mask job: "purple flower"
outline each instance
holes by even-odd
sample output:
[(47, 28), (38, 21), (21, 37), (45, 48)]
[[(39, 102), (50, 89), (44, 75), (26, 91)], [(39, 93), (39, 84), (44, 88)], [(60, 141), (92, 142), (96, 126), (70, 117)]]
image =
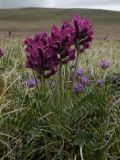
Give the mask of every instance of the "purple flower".
[(81, 84), (85, 86), (86, 85), (90, 84), (90, 81), (88, 77), (86, 76), (82, 76), (80, 79)]
[(117, 75), (113, 75), (112, 78), (112, 83), (114, 83), (119, 79)]
[(38, 81), (34, 78), (30, 79), (29, 79), (25, 81), (25, 86), (29, 88), (32, 88), (36, 86), (37, 82)]
[(1, 48), (0, 49), (0, 59), (4, 54)]
[(110, 66), (110, 62), (107, 60), (101, 60), (99, 64), (99, 65), (102, 69), (106, 69)]
[(42, 75), (46, 78), (48, 78), (52, 75), (55, 74), (57, 65), (59, 64), (59, 60), (56, 54), (52, 48), (50, 47), (49, 42), (49, 38), (47, 34), (48, 33), (41, 32), (43, 33), (38, 34), (37, 33), (33, 39), (27, 38), (24, 42), (24, 43), (26, 47), (25, 49), (26, 53), (26, 67), (29, 68), (30, 68), (36, 71), (41, 75)]
[(76, 83), (75, 85), (74, 83), (73, 90), (74, 94), (81, 92), (84, 88), (84, 86), (80, 83)]
[(103, 85), (103, 80), (101, 79), (99, 80), (97, 80), (97, 86), (100, 87)]
[[(79, 67), (76, 72), (76, 73), (79, 79), (80, 77), (81, 79), (82, 74), (83, 76), (84, 70), (82, 67)], [(74, 68), (75, 67), (71, 68), (70, 77), (69, 76), (70, 82), (73, 78), (74, 74)]]
[(87, 50), (90, 46), (90, 43), (93, 39), (93, 32), (92, 27), (90, 21), (86, 18), (81, 19), (79, 15), (74, 15), (72, 21), (74, 26), (75, 32), (75, 36), (74, 40), (77, 51), (78, 49), (80, 53), (81, 51), (81, 53), (85, 51), (86, 48)]
[(77, 76), (79, 76), (83, 75), (84, 71), (85, 70), (81, 67), (79, 67), (76, 72), (77, 74)]

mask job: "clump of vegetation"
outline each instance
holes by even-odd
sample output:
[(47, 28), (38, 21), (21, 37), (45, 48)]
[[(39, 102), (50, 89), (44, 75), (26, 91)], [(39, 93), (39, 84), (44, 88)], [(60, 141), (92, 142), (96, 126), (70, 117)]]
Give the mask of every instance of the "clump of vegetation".
[[(65, 21), (60, 28), (53, 25), (50, 36), (46, 33), (37, 34), (34, 38), (27, 38), (24, 42), (26, 54), (24, 54), (24, 49), (20, 38), (9, 38), (1, 42), (2, 49), (0, 51), (0, 103), (0, 155), (1, 159), (11, 159), (15, 160), (22, 159), (51, 160), (53, 159), (66, 160), (76, 159), (95, 160), (111, 159), (109, 160), (119, 159), (120, 155), (120, 135), (119, 114), (120, 98), (119, 94), (120, 90), (120, 81), (119, 44), (113, 41), (95, 42), (90, 50), (85, 50), (88, 49), (93, 38), (93, 33), (91, 25), (88, 19), (82, 19), (78, 16), (74, 16), (72, 22)], [(26, 59), (26, 68), (24, 63)]]

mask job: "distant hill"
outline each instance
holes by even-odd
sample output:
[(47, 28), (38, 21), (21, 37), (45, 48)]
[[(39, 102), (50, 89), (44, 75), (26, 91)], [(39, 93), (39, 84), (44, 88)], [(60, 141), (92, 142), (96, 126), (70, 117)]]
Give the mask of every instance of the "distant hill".
[(60, 25), (63, 20), (66, 19), (70, 19), (74, 14), (78, 13), (82, 16), (80, 17), (87, 17), (92, 21), (93, 25), (96, 35), (102, 35), (115, 36), (119, 37), (120, 33), (120, 12), (110, 11), (102, 10), (82, 9), (54, 9), (32, 8), (26, 8), (22, 9), (14, 9), (0, 10), (0, 32), (6, 32), (10, 31), (19, 32), (31, 32), (48, 31), (51, 25), (56, 24), (56, 25)]

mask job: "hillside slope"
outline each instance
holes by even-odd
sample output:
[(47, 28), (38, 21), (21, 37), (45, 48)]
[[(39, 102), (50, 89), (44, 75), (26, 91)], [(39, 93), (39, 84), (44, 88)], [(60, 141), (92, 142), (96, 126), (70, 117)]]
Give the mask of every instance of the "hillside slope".
[(120, 32), (120, 12), (108, 11), (102, 10), (82, 9), (54, 9), (32, 8), (26, 8), (22, 9), (0, 10), (0, 31), (3, 32), (9, 31), (20, 32), (30, 32), (47, 31), (52, 24), (55, 24), (60, 25), (61, 21), (65, 19), (70, 19), (74, 14), (78, 13), (83, 17), (87, 17), (92, 21), (93, 25), (96, 35), (104, 35), (115, 36), (119, 36)]

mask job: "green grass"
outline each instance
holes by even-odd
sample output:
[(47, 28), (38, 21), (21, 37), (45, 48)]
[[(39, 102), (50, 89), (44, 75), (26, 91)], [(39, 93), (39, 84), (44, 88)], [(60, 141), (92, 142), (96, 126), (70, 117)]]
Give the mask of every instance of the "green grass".
[(96, 36), (98, 35), (102, 36), (107, 35), (111, 37), (115, 37), (119, 39), (120, 27), (120, 12), (109, 11), (101, 10), (81, 9), (53, 9), (31, 8), (28, 8), (24, 9), (20, 9), (4, 10), (0, 10), (0, 31), (4, 32), (8, 31), (19, 32), (34, 32), (43, 31), (48, 31), (51, 25), (54, 24), (60, 25), (60, 22), (64, 19), (69, 19), (71, 18), (73, 14), (78, 13), (83, 17), (88, 17), (92, 22), (95, 32)]
[[(120, 75), (120, 47), (118, 42), (112, 40), (108, 41), (94, 41), (90, 50), (80, 56), (79, 61), (79, 66), (83, 66), (85, 70), (85, 74), (89, 76), (92, 82), (90, 86), (77, 96), (72, 98), (72, 104), (68, 106), (64, 106), (64, 109), (61, 114), (60, 106), (55, 90), (55, 88), (47, 90), (46, 94), (42, 92), (41, 83), (39, 83), (39, 86), (32, 89), (29, 89), (24, 86), (24, 80), (29, 77), (33, 76), (33, 73), (29, 70), (25, 68), (25, 57), (24, 50), (22, 45), (23, 39), (15, 37), (11, 39), (4, 38), (0, 41), (5, 52), (5, 56), (0, 61), (0, 74), (1, 78), (0, 85), (0, 148), (0, 158), (3, 160), (7, 159), (10, 160), (20, 160), (18, 159), (27, 160), (50, 160), (54, 159), (63, 160), (79, 160), (83, 158), (86, 160), (116, 160), (120, 158), (120, 121), (119, 117), (120, 111), (120, 81), (112, 85), (111, 79), (112, 75), (116, 74)], [(102, 59), (108, 59), (111, 63), (111, 67), (104, 72), (98, 67), (98, 62)], [(106, 82), (105, 87), (99, 88), (96, 87), (96, 80), (103, 78), (104, 75)]]

